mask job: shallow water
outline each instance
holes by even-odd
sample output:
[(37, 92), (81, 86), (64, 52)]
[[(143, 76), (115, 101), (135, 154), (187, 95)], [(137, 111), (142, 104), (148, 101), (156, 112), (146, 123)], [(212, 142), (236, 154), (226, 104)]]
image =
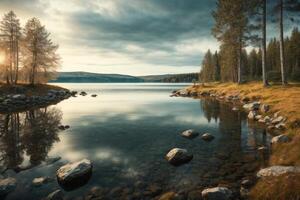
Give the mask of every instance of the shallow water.
[[(122, 195), (130, 199), (134, 195), (139, 195), (140, 199), (147, 199), (169, 190), (179, 191), (183, 190), (190, 191), (194, 189), (217, 185), (221, 183), (225, 183), (236, 187), (243, 178), (251, 176), (264, 164), (265, 157), (258, 153), (256, 149), (261, 145), (268, 145), (270, 137), (265, 130), (254, 125), (248, 124), (245, 113), (232, 111), (232, 106), (212, 99), (198, 100), (200, 99), (168, 97), (171, 91), (186, 86), (182, 84), (58, 84), (71, 90), (85, 91), (90, 95), (71, 98), (51, 107), (21, 113), (5, 114), (0, 115), (1, 125), (0, 151), (1, 159), (1, 170), (8, 169), (4, 175), (17, 177), (18, 185), (16, 191), (8, 195), (6, 199), (40, 199), (55, 190), (61, 188), (55, 178), (55, 171), (65, 163), (76, 161), (86, 158), (93, 161), (93, 174), (88, 183), (83, 186), (70, 191), (64, 191), (65, 195), (71, 198), (85, 194), (94, 186), (100, 186), (104, 188), (107, 196)], [(177, 167), (169, 165), (164, 159), (165, 154), (173, 147), (185, 148), (195, 156), (190, 163)], [(181, 138), (180, 133), (187, 129), (194, 129), (202, 133), (208, 132), (214, 135), (215, 139), (210, 142), (205, 142), (198, 137), (192, 140)], [(52, 181), (40, 187), (34, 187), (31, 183), (34, 177), (47, 176), (52, 177)], [(61, 160), (49, 165), (45, 164), (45, 159), (60, 156)], [(70, 125), (70, 129), (61, 132), (57, 128), (59, 124)], [(152, 191), (154, 186), (157, 190), (151, 194), (144, 191)], [(29, 165), (31, 169), (19, 170)], [(90, 94), (99, 94), (95, 99)], [(21, 172), (16, 173), (12, 169)]]

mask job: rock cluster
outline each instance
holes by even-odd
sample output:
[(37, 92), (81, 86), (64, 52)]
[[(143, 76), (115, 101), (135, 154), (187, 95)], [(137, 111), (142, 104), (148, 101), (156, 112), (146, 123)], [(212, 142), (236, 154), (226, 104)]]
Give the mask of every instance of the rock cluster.
[(56, 90), (50, 89), (46, 95), (36, 96), (27, 96), (24, 94), (20, 94), (8, 95), (0, 96), (0, 111), (4, 112), (11, 111), (26, 109), (34, 107), (39, 107), (57, 103), (62, 100), (66, 99), (73, 95), (71, 93), (69, 90), (63, 89)]

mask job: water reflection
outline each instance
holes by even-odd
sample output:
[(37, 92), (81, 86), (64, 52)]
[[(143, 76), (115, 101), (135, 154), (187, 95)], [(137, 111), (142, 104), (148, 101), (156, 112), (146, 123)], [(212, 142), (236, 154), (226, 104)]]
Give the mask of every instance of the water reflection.
[[(235, 185), (244, 177), (254, 176), (256, 170), (264, 163), (265, 157), (257, 152), (257, 146), (269, 144), (269, 137), (262, 128), (248, 124), (245, 112), (233, 112), (231, 105), (212, 99), (199, 100), (187, 98), (170, 98), (168, 93), (177, 88), (156, 86), (105, 86), (93, 84), (83, 86), (88, 93), (98, 94), (97, 99), (89, 96), (73, 98), (64, 101), (53, 107), (19, 113), (0, 115), (1, 121), (1, 163), (6, 168), (18, 171), (30, 168), (37, 165), (41, 166), (18, 174), (22, 182), (30, 183), (37, 175), (55, 177), (56, 170), (64, 163), (76, 161), (86, 158), (93, 161), (93, 175), (86, 185), (75, 190), (69, 191), (67, 195), (71, 199), (83, 194), (94, 186), (102, 186), (107, 192), (106, 196), (110, 196), (116, 187), (129, 190), (141, 194), (135, 199), (145, 199), (145, 191), (150, 191), (154, 184), (161, 192), (173, 190), (178, 191), (183, 189), (189, 191), (201, 187), (214, 186), (224, 182)], [(175, 147), (185, 148), (195, 155), (190, 163), (177, 168), (169, 165), (164, 159), (165, 153)], [(215, 136), (214, 140), (210, 142), (201, 141), (200, 137), (188, 141), (178, 134), (187, 129), (195, 129), (202, 133), (209, 132)], [(31, 190), (23, 192), (24, 196), (30, 194), (38, 199), (44, 197), (55, 188), (62, 188), (54, 182), (38, 190)], [(56, 157), (61, 156), (61, 161), (45, 167), (39, 164), (48, 157)], [(69, 124), (72, 128), (59, 135), (58, 128), (62, 119), (62, 111), (64, 115), (64, 124)], [(73, 90), (82, 91), (81, 85), (68, 85), (67, 87)], [(132, 193), (126, 193), (126, 197), (120, 199), (130, 199)], [(110, 197), (104, 199), (115, 199)]]
[[(47, 158), (48, 153), (51, 149), (54, 143), (59, 141), (58, 132), (59, 131), (58, 127), (60, 124), (62, 117), (62, 112), (56, 108), (51, 107), (49, 108), (42, 108), (28, 111), (21, 113), (16, 113), (0, 114), (1, 124), (0, 132), (1, 136), (0, 140), (1, 144), (0, 150), (1, 160), (1, 166), (5, 169), (13, 169), (17, 172), (30, 168), (39, 164)], [(26, 160), (24, 158), (26, 154)]]

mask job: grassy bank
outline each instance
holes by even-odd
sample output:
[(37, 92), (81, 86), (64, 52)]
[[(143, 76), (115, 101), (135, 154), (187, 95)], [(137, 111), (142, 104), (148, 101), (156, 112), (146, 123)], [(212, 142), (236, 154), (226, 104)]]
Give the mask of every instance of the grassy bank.
[(0, 84), (0, 95), (4, 96), (5, 95), (21, 94), (25, 94), (27, 96), (42, 96), (47, 94), (49, 90), (64, 90), (66, 89), (58, 86), (45, 84), (38, 84), (33, 86), (26, 84), (10, 85), (4, 84)]
[[(188, 87), (186, 91), (193, 92), (214, 91), (214, 92), (227, 95), (238, 95), (241, 97), (247, 97), (253, 100), (258, 100), (265, 104), (270, 105), (270, 111), (266, 114), (269, 115), (279, 111), (282, 116), (287, 117), (287, 129), (282, 132), (288, 135), (292, 138), (291, 142), (274, 146), (272, 148), (272, 154), (269, 161), (269, 165), (295, 165), (300, 166), (300, 84), (291, 84), (287, 86), (275, 85), (268, 87), (263, 87), (261, 83), (252, 82), (245, 84), (239, 85), (231, 83), (213, 83)], [(295, 175), (288, 174), (278, 177), (271, 177), (271, 179), (260, 179), (252, 190), (251, 195), (251, 199), (300, 199), (300, 189), (294, 188), (300, 185), (300, 175)]]

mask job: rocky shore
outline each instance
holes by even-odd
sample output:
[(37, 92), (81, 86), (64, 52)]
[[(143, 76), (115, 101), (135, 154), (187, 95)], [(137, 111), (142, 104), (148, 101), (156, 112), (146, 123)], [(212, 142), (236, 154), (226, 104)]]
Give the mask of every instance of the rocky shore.
[(39, 107), (43, 107), (48, 105), (55, 104), (65, 99), (67, 99), (72, 96), (73, 93), (67, 89), (62, 88), (58, 88), (56, 89), (51, 89), (47, 91), (47, 93), (32, 95), (30, 95), (26, 94), (26, 90), (20, 91), (19, 93), (9, 94), (0, 94), (0, 112), (11, 112), (24, 110)]

